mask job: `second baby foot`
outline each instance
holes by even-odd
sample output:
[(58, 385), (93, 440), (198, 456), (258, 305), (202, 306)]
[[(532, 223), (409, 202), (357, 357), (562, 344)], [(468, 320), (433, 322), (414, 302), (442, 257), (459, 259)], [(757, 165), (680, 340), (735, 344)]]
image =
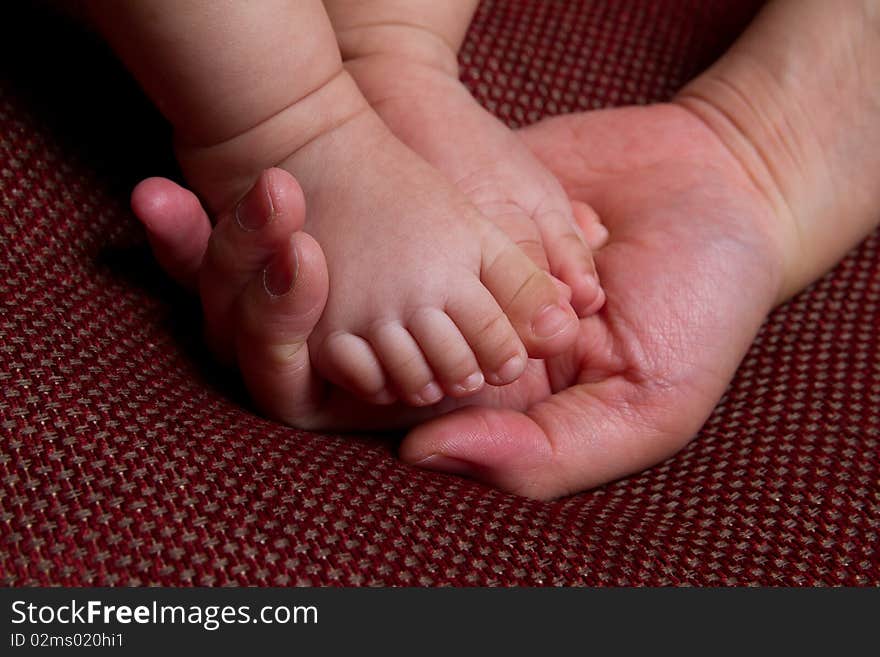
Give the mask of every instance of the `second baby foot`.
[[(551, 273), (571, 289), (573, 306), (580, 316), (588, 316), (602, 307), (604, 299), (586, 236), (580, 231), (567, 195), (556, 179), (528, 150), (517, 135), (483, 108), (452, 73), (451, 67), (425, 63), (415, 57), (381, 52), (348, 59), (346, 64), (374, 108), (398, 137), (452, 180), (480, 211), (526, 248), (537, 262), (546, 261)], [(532, 234), (536, 225), (542, 242), (534, 245)]]

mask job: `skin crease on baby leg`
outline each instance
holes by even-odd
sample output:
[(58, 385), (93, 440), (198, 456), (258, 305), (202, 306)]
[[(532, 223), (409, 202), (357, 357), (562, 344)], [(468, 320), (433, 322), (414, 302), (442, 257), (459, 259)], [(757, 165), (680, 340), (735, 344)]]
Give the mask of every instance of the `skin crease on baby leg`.
[[(318, 369), (328, 379), (375, 403), (391, 403), (397, 398), (414, 405), (434, 404), (445, 395), (470, 395), (484, 384), (506, 385), (523, 373), (529, 356), (541, 358), (565, 351), (576, 337), (577, 319), (563, 290), (437, 171), (393, 136), (368, 105), (344, 69), (329, 19), (318, 1), (231, 3), (221, 15), (208, 0), (181, 5), (170, 0), (133, 0), (127, 3), (95, 2), (91, 13), (98, 27), (175, 126), (176, 151), (186, 178), (215, 216), (230, 213), (247, 229), (271, 220), (275, 213), (268, 196), (235, 205), (263, 168), (278, 163), (298, 178), (310, 209), (305, 230), (319, 241), (327, 259), (331, 284), (328, 304), (308, 346)], [(212, 277), (201, 275), (203, 297), (211, 298)], [(222, 261), (228, 254), (209, 250), (208, 257)]]

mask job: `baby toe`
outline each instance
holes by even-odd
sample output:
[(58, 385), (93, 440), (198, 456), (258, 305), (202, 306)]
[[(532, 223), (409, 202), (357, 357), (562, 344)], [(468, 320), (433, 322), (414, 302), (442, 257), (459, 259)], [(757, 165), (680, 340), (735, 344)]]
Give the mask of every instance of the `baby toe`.
[(370, 342), (379, 358), (390, 383), (403, 401), (415, 406), (425, 406), (439, 402), (443, 397), (443, 391), (434, 378), (434, 374), (416, 340), (404, 326), (397, 322), (389, 322), (378, 325), (370, 334)]
[(593, 260), (592, 251), (577, 229), (572, 217), (558, 212), (549, 212), (536, 217), (543, 238), (551, 272), (571, 289), (571, 304), (578, 315), (583, 317), (597, 310), (597, 299), (602, 295)]
[(372, 403), (381, 404), (389, 404), (395, 401), (396, 397), (389, 389), (381, 363), (369, 342), (361, 337), (350, 333), (340, 332), (331, 335), (322, 342), (316, 361), (316, 367), (322, 375), (335, 384)]
[(600, 218), (593, 208), (585, 203), (578, 201), (572, 201), (571, 205), (576, 223), (584, 237), (584, 240), (592, 251), (596, 251), (604, 247), (608, 240), (610, 235), (607, 229), (601, 222)]
[(450, 396), (461, 397), (475, 393), (483, 387), (484, 379), (480, 366), (469, 344), (456, 324), (445, 312), (437, 308), (420, 309), (410, 317), (408, 328), (410, 333), (417, 342), (428, 363), (433, 371), (435, 379)]
[(578, 319), (566, 296), (550, 275), (535, 266), (528, 257), (503, 235), (489, 234), (483, 246), (484, 261), (481, 271), (481, 281), (503, 311), (530, 356), (537, 358), (546, 358), (560, 354), (571, 346), (577, 337)]
[(505, 385), (517, 379), (525, 369), (527, 362), (527, 355), (522, 343), (508, 318), (497, 304), (493, 296), (482, 285), (475, 281), (473, 286), (461, 290), (447, 304), (447, 313), (470, 346), (487, 381), (493, 385)]

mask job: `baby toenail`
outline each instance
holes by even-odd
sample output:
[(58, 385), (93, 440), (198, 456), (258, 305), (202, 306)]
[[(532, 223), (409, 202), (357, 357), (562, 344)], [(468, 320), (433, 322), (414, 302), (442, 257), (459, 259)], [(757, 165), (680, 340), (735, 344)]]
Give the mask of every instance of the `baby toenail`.
[(369, 401), (374, 404), (381, 405), (390, 405), (396, 401), (396, 396), (387, 389), (383, 389), (383, 390), (369, 398)]
[(459, 383), (457, 387), (463, 392), (470, 393), (477, 391), (484, 385), (484, 378), (482, 372), (475, 372), (466, 377), (464, 380)]
[(595, 273), (587, 278), (587, 288), (592, 299), (592, 301), (588, 307), (589, 315), (599, 311), (604, 304), (606, 299), (604, 291), (598, 278)]
[(511, 382), (520, 376), (524, 369), (525, 365), (525, 361), (523, 357), (518, 355), (511, 358), (500, 367), (496, 374), (498, 381), (502, 383), (507, 383)]
[(443, 393), (440, 387), (436, 383), (432, 382), (424, 387), (418, 394), (418, 398), (425, 404), (434, 404), (442, 399)]
[(550, 338), (556, 335), (565, 329), (571, 321), (569, 313), (564, 309), (557, 305), (552, 305), (544, 308), (535, 318), (532, 325), (535, 335), (540, 338)]
[(254, 231), (259, 229), (267, 223), (274, 210), (270, 194), (262, 189), (255, 189), (249, 193), (236, 204), (234, 211), (234, 216), (240, 227), (247, 231)]

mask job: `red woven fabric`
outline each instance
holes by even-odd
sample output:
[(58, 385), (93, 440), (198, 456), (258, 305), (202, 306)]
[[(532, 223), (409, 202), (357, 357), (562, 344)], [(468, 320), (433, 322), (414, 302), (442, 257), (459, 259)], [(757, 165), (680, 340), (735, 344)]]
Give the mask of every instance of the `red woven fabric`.
[[(199, 345), (199, 324), (192, 300), (176, 295), (149, 256), (142, 233), (126, 208), (127, 190), (140, 175), (170, 171), (165, 128), (111, 58), (84, 35), (29, 9), (4, 24), (2, 61), (7, 68), (0, 93), (0, 583), (7, 585), (221, 585), (227, 584), (442, 585), (880, 584), (880, 449), (880, 237), (875, 234), (826, 277), (770, 317), (723, 400), (697, 439), (679, 455), (638, 476), (550, 504), (528, 501), (458, 478), (422, 472), (399, 464), (390, 439), (308, 434), (262, 419), (250, 411), (232, 377), (211, 367)], [(756, 10), (755, 3), (635, 0), (566, 2), (499, 0), (482, 4), (462, 54), (465, 79), (483, 103), (515, 126), (558, 112), (663, 99), (721, 52)]]

